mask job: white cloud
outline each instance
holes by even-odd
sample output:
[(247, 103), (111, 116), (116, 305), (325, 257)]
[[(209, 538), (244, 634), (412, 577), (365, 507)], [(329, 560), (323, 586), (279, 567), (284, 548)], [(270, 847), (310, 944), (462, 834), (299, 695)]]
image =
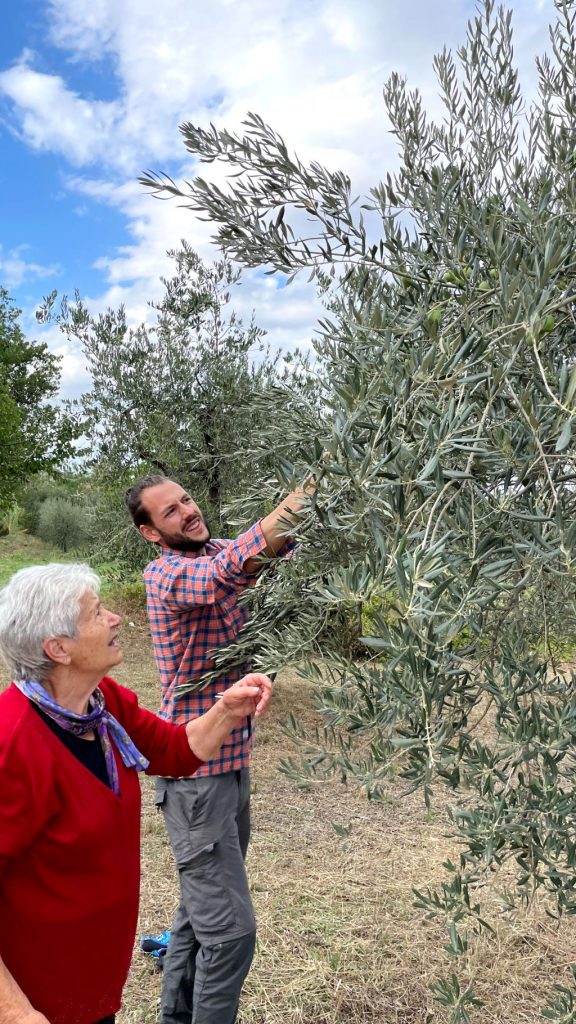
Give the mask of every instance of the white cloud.
[(17, 288), (30, 281), (47, 278), (57, 275), (61, 270), (58, 264), (44, 265), (26, 260), (24, 256), (29, 246), (23, 245), (4, 254), (0, 245), (0, 277), (5, 287), (9, 290)]
[[(205, 260), (212, 260), (216, 254), (210, 242), (210, 225), (197, 220), (175, 203), (164, 203), (154, 200), (135, 184), (113, 187), (108, 182), (75, 178), (68, 183), (70, 187), (93, 199), (97, 198), (121, 209), (126, 218), (133, 241), (100, 258), (98, 264), (106, 283), (106, 289), (96, 296), (85, 297), (89, 308), (94, 312), (123, 303), (126, 307), (128, 319), (132, 325), (151, 320), (155, 314), (146, 303), (161, 297), (163, 290), (160, 277), (169, 278), (174, 272), (174, 263), (165, 255), (169, 249), (177, 249), (183, 236)], [(232, 306), (247, 325), (254, 310), (257, 323), (268, 332), (268, 340), (273, 348), (308, 347), (321, 306), (312, 288), (304, 278), (296, 279), (289, 288), (284, 288), (281, 278), (256, 271), (244, 271), (241, 284), (233, 291)]]
[(35, 316), (35, 309), (26, 309), (23, 313), (19, 321), (25, 337), (30, 341), (47, 344), (48, 350), (59, 357), (60, 389), (59, 396), (61, 400), (76, 399), (90, 388), (90, 375), (79, 343), (64, 336), (56, 325), (52, 324), (44, 325), (38, 323)]
[(465, 20), (463, 0), (445, 0), (432, 11), (425, 0), (412, 2), (410, 31), (405, 28), (405, 4), (399, 0), (357, 0), (354, 5), (337, 0), (250, 0), (235, 4), (222, 0), (192, 4), (185, 0), (125, 0), (121, 3), (105, 0), (87, 5), (83, 0), (51, 0), (51, 36), (72, 62), (105, 61), (106, 73), (117, 82), (117, 97), (105, 101), (78, 95), (60, 75), (34, 70), (35, 56), (28, 52), (11, 68), (0, 74), (0, 90), (14, 103), (21, 133), (31, 146), (60, 152), (78, 167), (96, 162), (123, 172), (141, 169), (150, 159), (166, 160), (178, 153), (177, 125), (187, 118), (202, 124), (215, 117), (235, 126), (249, 109), (258, 111), (297, 145), (338, 149), (338, 155), (361, 154), (371, 123), (382, 124), (381, 86), (393, 66), (411, 73), (416, 85), (427, 79), (433, 47), (459, 39)]
[[(381, 87), (393, 69), (407, 76), (410, 88), (420, 87), (429, 113), (440, 114), (431, 58), (446, 43), (453, 48), (464, 41), (466, 20), (475, 13), (471, 0), (413, 0), (408, 9), (405, 0), (279, 0), (196, 0), (90, 0), (50, 0), (50, 38), (67, 60), (48, 73), (28, 50), (9, 68), (0, 72), (0, 92), (12, 105), (12, 125), (31, 148), (60, 154), (77, 172), (66, 184), (73, 210), (85, 198), (113, 206), (125, 218), (126, 236), (116, 248), (103, 251), (94, 268), (101, 281), (87, 300), (93, 312), (124, 301), (133, 323), (148, 316), (146, 301), (160, 294), (159, 276), (171, 274), (165, 253), (184, 237), (205, 257), (213, 256), (210, 227), (173, 202), (157, 203), (136, 184), (136, 178), (147, 166), (159, 170), (179, 165), (183, 175), (193, 175), (194, 164), (185, 153), (177, 127), (185, 119), (206, 126), (210, 120), (236, 130), (248, 110), (260, 113), (304, 160), (314, 159), (351, 174), (355, 190), (364, 191), (394, 167), (395, 145), (386, 121)], [(313, 331), (320, 304), (303, 279), (284, 290), (276, 279), (251, 272), (235, 294), (234, 304), (247, 320), (253, 307), (258, 322), (269, 330), (273, 344), (306, 343)], [(514, 0), (516, 47), (525, 80), (533, 82), (533, 54), (544, 47), (546, 21), (553, 16), (553, 0)], [(73, 87), (75, 65), (95, 69), (94, 89), (103, 73), (108, 79), (105, 101)], [(82, 379), (76, 353), (65, 352), (68, 386)], [(27, 272), (40, 275), (41, 268), (29, 263)]]
[(32, 55), (26, 54), (23, 60), (19, 61), (8, 70), (0, 73), (0, 91), (13, 103), (19, 119), (19, 133), (24, 140), (35, 149), (59, 153), (72, 163), (80, 165), (90, 160), (101, 139), (112, 135), (118, 116), (118, 105), (113, 103), (83, 99), (67, 88), (61, 76), (36, 72), (30, 65)]

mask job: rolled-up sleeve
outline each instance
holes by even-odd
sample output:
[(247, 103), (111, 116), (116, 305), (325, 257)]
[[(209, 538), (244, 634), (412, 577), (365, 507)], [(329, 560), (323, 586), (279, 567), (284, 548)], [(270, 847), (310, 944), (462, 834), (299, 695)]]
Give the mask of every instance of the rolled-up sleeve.
[(223, 547), (215, 554), (190, 558), (168, 554), (150, 565), (146, 577), (147, 588), (168, 610), (181, 611), (196, 605), (213, 605), (232, 592), (243, 589), (255, 582), (258, 574), (246, 572), (244, 568), (246, 562), (264, 551), (267, 545), (260, 522), (233, 540), (224, 542)]

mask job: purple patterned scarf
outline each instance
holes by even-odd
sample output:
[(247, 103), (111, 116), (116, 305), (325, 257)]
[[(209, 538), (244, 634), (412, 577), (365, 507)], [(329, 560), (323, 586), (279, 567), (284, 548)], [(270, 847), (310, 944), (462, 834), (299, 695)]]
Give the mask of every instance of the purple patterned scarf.
[(116, 795), (120, 795), (118, 772), (112, 747), (113, 740), (125, 766), (141, 771), (148, 767), (149, 761), (136, 747), (121, 724), (106, 708), (104, 696), (99, 688), (95, 689), (90, 698), (89, 712), (85, 715), (79, 715), (59, 705), (37, 680), (23, 680), (14, 682), (22, 693), (37, 705), (63, 729), (77, 736), (81, 736), (91, 730), (97, 731), (101, 741), (112, 790)]

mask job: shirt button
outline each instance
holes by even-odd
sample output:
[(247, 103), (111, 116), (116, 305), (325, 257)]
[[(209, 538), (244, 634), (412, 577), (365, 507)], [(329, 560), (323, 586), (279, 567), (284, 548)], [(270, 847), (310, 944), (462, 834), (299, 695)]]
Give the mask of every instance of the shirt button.
[(249, 733), (247, 728), (243, 729), (242, 736), (243, 739), (246, 740), (249, 738)]

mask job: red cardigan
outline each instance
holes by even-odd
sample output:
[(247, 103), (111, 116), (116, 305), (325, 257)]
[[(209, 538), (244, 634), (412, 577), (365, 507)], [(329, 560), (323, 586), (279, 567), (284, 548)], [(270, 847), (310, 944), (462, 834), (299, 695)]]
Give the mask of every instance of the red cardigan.
[[(126, 768), (115, 750), (120, 786), (119, 797), (87, 770), (49, 729), (14, 684), (0, 696), (0, 957), (36, 1010), (44, 1014), (52, 1024), (89, 1024), (118, 1011), (131, 959), (138, 914), (140, 866), (140, 786), (136, 769)], [(139, 707), (136, 695), (107, 677), (100, 684), (109, 710), (123, 725), (140, 751), (151, 761), (146, 773), (172, 776), (191, 775), (201, 763), (190, 750), (184, 727), (175, 726)]]

